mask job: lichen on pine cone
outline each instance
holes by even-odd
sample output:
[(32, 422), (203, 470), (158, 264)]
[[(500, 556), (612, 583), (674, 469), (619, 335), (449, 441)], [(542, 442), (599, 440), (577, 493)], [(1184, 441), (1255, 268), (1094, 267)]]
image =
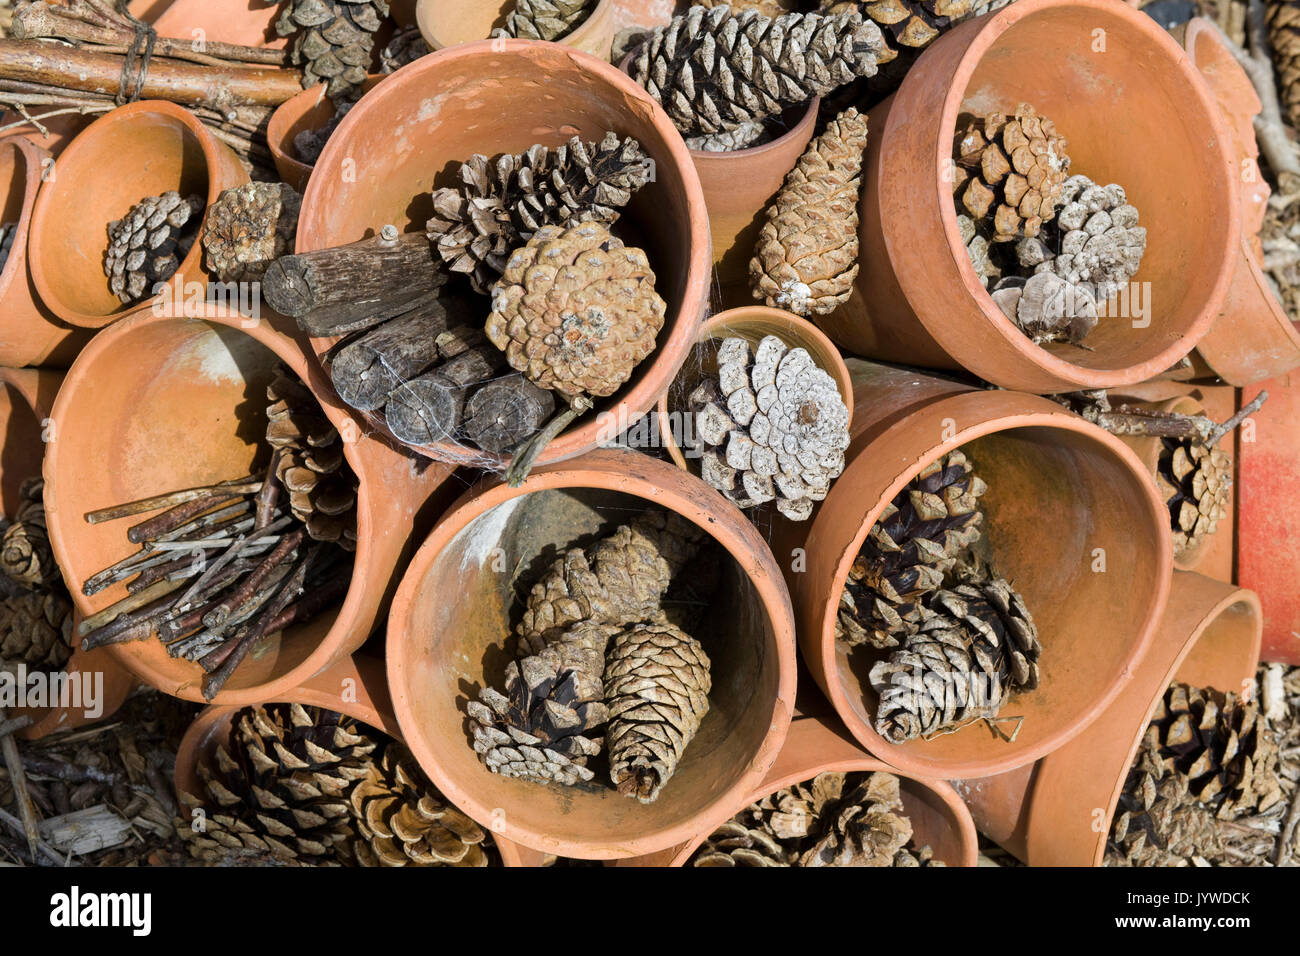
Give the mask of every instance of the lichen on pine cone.
[(626, 246), (600, 222), (584, 222), (568, 228), (545, 225), (526, 244), (511, 255), (503, 275), (492, 291), (492, 312), (485, 325), (488, 338), (505, 353), (508, 363), (537, 385), (574, 399), (579, 396), (605, 397), (611, 395), (630, 378), (636, 366), (652, 352), (665, 319), (666, 304), (655, 290), (655, 276), (642, 249)]
[(0, 543), (0, 569), (11, 579), (27, 588), (34, 588), (53, 583), (59, 579), (60, 572), (49, 544), (43, 496), (44, 480), (38, 476), (25, 479), (19, 489), (19, 503)]
[(293, 36), (289, 47), (291, 63), (302, 68), (302, 83), (304, 90), (324, 82), (332, 99), (357, 91), (365, 81), (373, 54), (375, 35), (389, 15), (389, 0), (286, 0), (275, 23), (276, 34), (283, 37)]
[(755, 297), (772, 306), (803, 315), (828, 314), (849, 298), (858, 270), (858, 211), (863, 156), (867, 140), (867, 117), (852, 106), (830, 122), (824, 132), (810, 144), (767, 209), (749, 270)]
[(665, 26), (657, 27), (634, 54), (628, 71), (663, 106), (680, 131), (689, 136), (717, 133), (778, 114), (786, 108), (831, 91), (855, 79), (874, 75), (884, 43), (878, 28), (855, 11), (832, 16), (797, 12), (770, 19), (751, 9), (737, 12), (726, 6), (709, 8), (694, 6)]
[(473, 155), (458, 168), (459, 186), (435, 189), (432, 194), (434, 214), (428, 219), (425, 230), (438, 255), (453, 272), (467, 273), (476, 291), (487, 293), (504, 272), (512, 252), (529, 240), (544, 225), (568, 226), (590, 221), (612, 225), (634, 193), (650, 181), (653, 163), (635, 139), (609, 132), (599, 141), (585, 141), (577, 136), (555, 149), (538, 144), (521, 154)]
[(286, 490), (292, 514), (305, 525), (308, 535), (315, 540), (333, 542), (350, 551), (356, 548), (356, 499), (357, 479), (345, 458), (342, 438), (327, 417), (312, 392), (287, 370), (280, 369), (267, 387), (267, 442), (278, 454), (276, 477)]
[(368, 775), (357, 783), (350, 793), (349, 802), (359, 835), (355, 842), (355, 855), (361, 866), (482, 867), (490, 865), (487, 834), (477, 823), (447, 802), (429, 781), (405, 746), (395, 741), (387, 744), (380, 760), (371, 764)]
[(710, 661), (699, 641), (666, 622), (633, 626), (612, 638), (607, 654), (605, 676), (608, 717), (606, 740), (612, 782), (620, 793), (646, 804), (654, 802), (675, 772), (687, 746), (695, 736), (709, 708), (708, 695), (711, 689)]
[(1226, 515), (1232, 481), (1232, 461), (1219, 447), (1207, 448), (1205, 444), (1185, 439), (1163, 438), (1157, 464), (1156, 482), (1169, 510), (1175, 549), (1180, 554), (1194, 549), (1216, 530), (1218, 521)]
[(979, 539), (982, 516), (977, 503), (988, 487), (973, 471), (970, 462), (959, 449), (930, 463), (887, 505), (871, 529), (851, 567), (841, 599), (836, 628), (837, 639), (849, 647), (865, 644), (882, 649), (898, 646), (900, 640), (914, 633), (926, 614), (920, 600), (938, 589), (963, 552)]
[(73, 607), (67, 598), (56, 589), (27, 592), (0, 600), (0, 663), (21, 664), (44, 671), (54, 672), (62, 669), (72, 652)]
[(779, 512), (793, 520), (807, 520), (816, 502), (824, 499), (833, 480), (844, 470), (844, 453), (849, 443), (847, 408), (831, 375), (817, 366), (805, 348), (787, 346), (780, 338), (768, 335), (752, 349), (743, 337), (725, 337), (717, 351), (718, 376), (705, 378), (687, 399), (696, 426), (689, 447), (700, 454), (701, 477), (742, 509), (774, 501)]
[(1054, 216), (1070, 163), (1066, 142), (1049, 119), (1038, 114), (1032, 106), (1022, 102), (1011, 116), (996, 111), (983, 118), (968, 118), (958, 128), (954, 149), (955, 162), (954, 193), (960, 207), (971, 215), (979, 229), (993, 242), (1007, 242), (1037, 235), (1043, 224)]
[(229, 282), (260, 280), (273, 260), (292, 251), (301, 203), (300, 197), (292, 187), (283, 183), (252, 182), (224, 190), (209, 210), (203, 226), (202, 241), (208, 267), (219, 280)]
[(590, 16), (599, 0), (516, 0), (514, 8), (507, 16), (503, 28), (493, 31), (493, 36), (510, 37), (546, 41), (557, 41), (568, 35)]
[(1300, 3), (1295, 0), (1266, 0), (1266, 14), (1272, 59), (1277, 78), (1277, 91), (1292, 129), (1300, 129)]
[(196, 195), (183, 198), (174, 190), (156, 196), (146, 197), (132, 207), (122, 219), (110, 222), (107, 227), (108, 244), (104, 258), (104, 269), (111, 291), (125, 304), (132, 304), (150, 295), (155, 284), (170, 279), (190, 250), (197, 236), (204, 200)]

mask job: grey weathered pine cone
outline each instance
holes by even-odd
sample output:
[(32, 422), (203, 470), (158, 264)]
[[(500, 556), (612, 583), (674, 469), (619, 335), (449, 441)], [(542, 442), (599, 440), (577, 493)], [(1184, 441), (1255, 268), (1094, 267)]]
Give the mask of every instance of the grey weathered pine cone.
[(226, 282), (256, 281), (261, 279), (272, 261), (293, 251), (301, 200), (295, 189), (284, 183), (252, 182), (223, 191), (209, 210), (203, 226), (202, 241), (208, 267), (219, 280)]
[(27, 588), (35, 588), (51, 584), (59, 580), (60, 572), (49, 544), (43, 498), (44, 480), (38, 476), (25, 479), (20, 488), (20, 501), (0, 544), (0, 568), (10, 579)]
[(351, 95), (364, 84), (374, 52), (375, 35), (389, 15), (389, 0), (286, 0), (274, 25), (278, 36), (293, 36), (289, 49), (292, 63), (302, 68), (302, 85), (306, 89), (324, 82), (331, 98)]
[(174, 190), (157, 196), (147, 197), (132, 207), (122, 219), (109, 222), (107, 229), (108, 244), (104, 258), (104, 269), (111, 291), (125, 304), (132, 304), (152, 294), (153, 285), (171, 278), (191, 248), (198, 234), (204, 200), (196, 195), (183, 198)]
[(1073, 283), (1050, 271), (1034, 273), (1026, 279), (1019, 276), (1003, 276), (994, 286), (991, 297), (1000, 310), (1037, 346), (1060, 341), (1078, 346), (1097, 325), (1102, 307), (1089, 285)]
[(844, 470), (844, 453), (849, 443), (847, 408), (832, 377), (817, 366), (804, 348), (791, 348), (775, 336), (765, 336), (753, 350), (743, 337), (726, 337), (717, 349), (718, 377), (705, 378), (687, 399), (695, 422), (694, 441), (687, 446), (700, 452), (701, 476), (741, 509), (775, 501), (778, 512), (793, 520), (807, 520), (816, 502), (824, 499), (834, 479)]
[(987, 13), (1007, 5), (1013, 0), (819, 0), (822, 12), (834, 14), (856, 9), (880, 26), (888, 49), (880, 58), (881, 63), (889, 62), (902, 53), (914, 54), (924, 49), (942, 33), (964, 20)]
[(493, 31), (493, 36), (549, 41), (556, 41), (562, 39), (583, 23), (595, 8), (598, 0), (516, 0), (514, 9), (507, 15), (504, 27)]
[(413, 25), (399, 28), (392, 38), (380, 52), (381, 72), (389, 74), (431, 52), (418, 27)]
[(1217, 447), (1209, 449), (1203, 443), (1164, 437), (1158, 459), (1156, 481), (1169, 510), (1175, 549), (1180, 554), (1195, 548), (1216, 531), (1218, 522), (1226, 516), (1232, 482), (1232, 463), (1227, 454)]

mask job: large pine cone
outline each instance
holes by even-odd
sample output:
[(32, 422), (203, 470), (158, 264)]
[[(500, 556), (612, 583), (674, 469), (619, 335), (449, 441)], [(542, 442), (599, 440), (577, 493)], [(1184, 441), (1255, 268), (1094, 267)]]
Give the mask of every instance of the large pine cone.
[(172, 277), (192, 246), (198, 231), (205, 200), (196, 195), (183, 198), (173, 190), (159, 196), (147, 197), (132, 207), (123, 219), (110, 222), (107, 228), (108, 244), (104, 260), (104, 269), (111, 291), (125, 304), (132, 304), (152, 294), (153, 286)]
[(49, 672), (61, 671), (72, 652), (73, 608), (68, 599), (56, 590), (28, 592), (0, 601), (0, 663), (19, 664)]
[(209, 211), (204, 225), (202, 239), (208, 267), (222, 282), (233, 282), (261, 280), (271, 261), (293, 251), (301, 200), (293, 188), (283, 183), (252, 182), (223, 191)]
[(844, 470), (844, 453), (849, 443), (847, 408), (831, 375), (816, 366), (806, 349), (788, 347), (776, 336), (765, 336), (752, 351), (746, 339), (726, 337), (717, 352), (718, 378), (706, 378), (688, 399), (696, 425), (693, 447), (701, 452), (701, 477), (740, 507), (749, 508), (775, 500), (778, 511), (795, 521), (809, 518), (815, 502), (824, 499), (833, 480)]
[(912, 824), (901, 812), (903, 808), (898, 778), (888, 773), (871, 773), (841, 797), (835, 812), (825, 823), (823, 833), (800, 857), (799, 865), (805, 867), (835, 866), (876, 867), (891, 867), (912, 838)]
[(682, 756), (709, 709), (708, 694), (711, 689), (710, 662), (699, 642), (670, 624), (638, 625), (614, 637), (607, 655), (605, 678), (609, 717), (606, 735), (612, 781), (620, 793), (648, 804), (654, 802), (675, 771)]
[(268, 408), (267, 442), (281, 453), (276, 470), (277, 478), (288, 492), (292, 514), (305, 524), (309, 535), (315, 540), (335, 542), (347, 550), (354, 550), (356, 539), (356, 478), (345, 459), (342, 440), (310, 390), (289, 373), (281, 369), (267, 387)]
[(356, 840), (355, 851), (358, 862), (364, 866), (427, 866), (483, 867), (489, 865), (487, 835), (478, 824), (447, 802), (428, 780), (405, 746), (394, 741), (388, 744), (380, 761), (371, 765), (369, 774), (351, 790), (350, 804), (360, 837)]
[(828, 314), (849, 298), (858, 270), (858, 209), (863, 155), (867, 140), (867, 117), (851, 107), (829, 123), (825, 131), (813, 141), (787, 177), (784, 185), (766, 211), (767, 220), (760, 232), (750, 270), (754, 295), (770, 306), (786, 309), (800, 315)]
[(241, 854), (258, 855), (271, 854), (281, 859), (312, 864), (351, 862), (355, 837), (349, 797), (352, 788), (371, 773), (375, 743), (356, 722), (333, 711), (290, 703), (245, 708), (234, 717), (228, 741), (217, 749), (213, 765), (199, 764), (199, 774), (205, 785), (205, 795), (181, 795), (192, 807), (210, 807), (201, 831), (180, 827), (192, 855), (202, 859), (221, 854), (222, 848)]
[(493, 32), (493, 36), (503, 36), (546, 41), (557, 41), (566, 36), (579, 26), (594, 10), (598, 0), (516, 0), (514, 10), (507, 16), (504, 28)]
[(1029, 104), (1020, 104), (1012, 117), (996, 111), (983, 119), (971, 118), (959, 128), (954, 151), (956, 160), (953, 192), (960, 197), (960, 203), (992, 242), (1007, 242), (1023, 237), (1034, 237), (1055, 214), (1070, 163), (1066, 142), (1049, 119), (1041, 116)]
[(924, 615), (919, 600), (942, 586), (944, 573), (953, 567), (959, 555), (979, 538), (981, 516), (977, 501), (987, 488), (961, 451), (954, 451), (925, 467), (887, 507), (873, 527), (852, 566), (841, 602), (836, 636), (850, 647), (865, 643), (878, 648), (896, 647), (901, 638), (913, 633)]
[(683, 135), (713, 134), (776, 115), (787, 107), (826, 93), (857, 78), (875, 75), (878, 57), (885, 48), (879, 28), (855, 11), (834, 16), (794, 13), (771, 19), (751, 10), (736, 12), (724, 5), (710, 9), (696, 6), (656, 30), (634, 54), (628, 72), (663, 106)]
[(511, 253), (531, 238), (542, 225), (568, 226), (593, 220), (612, 226), (633, 194), (650, 180), (652, 163), (635, 139), (608, 132), (600, 142), (585, 142), (577, 135), (555, 150), (538, 144), (521, 154), (503, 154), (491, 159), (477, 153), (459, 167), (460, 186), (433, 190), (434, 215), (427, 221), (426, 230), (436, 252), (452, 271), (467, 273), (477, 291), (487, 293), (505, 270)]
[(600, 222), (587, 222), (568, 228), (544, 225), (525, 246), (513, 252), (500, 282), (492, 289), (493, 310), (486, 323), (487, 337), (504, 352), (510, 365), (536, 384), (568, 396), (609, 397), (629, 378), (637, 365), (653, 351), (665, 318), (666, 304), (654, 289), (655, 277), (643, 250), (625, 246)]
[(33, 477), (25, 480), (20, 488), (20, 502), (16, 509), (10, 526), (5, 530), (0, 547), (0, 570), (21, 585), (32, 589), (59, 580), (60, 572), (49, 545), (43, 499), (43, 478)]
[(345, 97), (355, 93), (365, 81), (374, 51), (375, 33), (389, 16), (389, 0), (287, 0), (274, 27), (280, 36), (294, 36), (290, 49), (292, 63), (303, 68), (302, 84), (305, 89), (325, 82), (331, 98)]
[(1156, 479), (1169, 510), (1175, 549), (1180, 554), (1193, 549), (1216, 530), (1218, 521), (1225, 516), (1232, 482), (1232, 464), (1227, 454), (1217, 447), (1209, 449), (1203, 443), (1164, 437), (1159, 457)]
[(1278, 83), (1278, 94), (1293, 129), (1300, 129), (1300, 3), (1295, 0), (1267, 0), (1267, 19), (1272, 57)]

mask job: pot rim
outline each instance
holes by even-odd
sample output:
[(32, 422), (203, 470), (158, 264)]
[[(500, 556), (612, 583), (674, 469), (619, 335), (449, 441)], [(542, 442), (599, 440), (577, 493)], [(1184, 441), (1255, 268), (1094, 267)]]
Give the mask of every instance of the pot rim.
[[(727, 808), (754, 785), (749, 778), (766, 773), (777, 758), (790, 728), (796, 685), (794, 612), (777, 562), (754, 527), (716, 491), (702, 484), (695, 498), (682, 486), (686, 477), (673, 465), (635, 453), (596, 451), (578, 459), (535, 468), (522, 485), (514, 489), (495, 477), (483, 477), (449, 508), (411, 560), (394, 597), (387, 627), (386, 653), (388, 684), (397, 721), (405, 729), (408, 746), (430, 779), (449, 800), (478, 822), (489, 820), (495, 833), (523, 846), (575, 858), (614, 859), (656, 852), (679, 844), (704, 827), (711, 829), (728, 818)], [(507, 815), (498, 815), (467, 785), (446, 771), (438, 750), (428, 745), (429, 738), (413, 712), (411, 700), (418, 692), (409, 686), (402, 647), (417, 639), (418, 630), (409, 626), (416, 595), (432, 565), (463, 530), (499, 505), (535, 492), (570, 489), (610, 490), (631, 496), (675, 512), (699, 527), (727, 551), (751, 581), (759, 568), (773, 588), (763, 603), (775, 648), (778, 679), (768, 731), (749, 762), (746, 774), (728, 788), (714, 795), (705, 809), (678, 822), (652, 829), (631, 839), (560, 840), (519, 826)], [(731, 510), (741, 519), (731, 523), (714, 520), (710, 515)], [(634, 455), (638, 468), (628, 468), (628, 455)], [(456, 742), (469, 749), (468, 738)]]
[[(900, 462), (897, 475), (866, 513), (836, 559), (829, 593), (817, 605), (815, 626), (803, 629), (805, 652), (818, 654), (826, 693), (845, 726), (866, 750), (902, 771), (924, 777), (967, 779), (997, 775), (1029, 764), (1066, 743), (1094, 721), (1117, 696), (1150, 647), (1170, 592), (1172, 568), (1172, 542), (1169, 535), (1160, 537), (1158, 583), (1147, 616), (1122, 662), (1123, 675), (1068, 722), (1034, 746), (1015, 749), (1001, 759), (944, 760), (910, 754), (908, 744), (895, 744), (878, 735), (868, 721), (859, 720), (851, 705), (849, 692), (839, 675), (834, 627), (836, 615), (826, 610), (844, 589), (853, 560), (886, 506), (921, 469), (941, 456), (979, 438), (1000, 432), (1036, 427), (1073, 432), (1100, 445), (1120, 459), (1139, 480), (1151, 517), (1159, 522), (1165, 510), (1146, 469), (1134, 452), (1112, 435), (1042, 397), (1002, 390), (961, 392), (924, 404), (925, 414), (960, 421), (975, 421), (941, 442), (927, 443), (922, 454), (891, 455)], [(875, 464), (871, 450), (901, 444), (901, 450), (917, 444), (902, 438), (914, 430), (915, 409), (862, 446), (840, 477), (851, 488), (859, 483), (857, 476)], [(812, 518), (812, 529), (826, 526), (825, 511), (820, 509)], [(826, 536), (838, 546), (844, 539), (843, 531)]]
[[(1227, 226), (1220, 231), (1216, 281), (1193, 321), (1160, 352), (1141, 362), (1117, 368), (1098, 369), (1068, 361), (1035, 344), (1004, 315), (980, 281), (962, 243), (950, 183), (944, 181), (944, 171), (951, 162), (951, 138), (972, 76), (985, 56), (1001, 36), (1023, 19), (1056, 9), (1087, 9), (1102, 19), (1117, 19), (1145, 36), (1172, 61), (1169, 65), (1181, 75), (1187, 98), (1198, 107), (1214, 133), (1213, 147), (1224, 170), (1234, 167), (1230, 138), (1219, 109), (1187, 53), (1156, 22), (1132, 7), (1109, 0), (1019, 0), (983, 19), (959, 60), (943, 102), (939, 129), (950, 134), (940, 136), (933, 155), (935, 174), (930, 184), (940, 212), (949, 254), (979, 310), (1001, 339), (1023, 360), (1061, 380), (1089, 388), (1111, 387), (1139, 382), (1171, 366), (1196, 345), (1215, 320), (1231, 284), (1235, 246), (1241, 234), (1241, 216), (1235, 194), (1228, 198)], [(928, 331), (943, 346), (941, 323), (932, 327), (918, 315)], [(915, 76), (907, 77), (914, 83), (921, 81)]]
[[(609, 437), (606, 416), (631, 422), (653, 410), (660, 386), (652, 383), (650, 373), (658, 367), (678, 369), (693, 343), (708, 308), (708, 293), (712, 272), (711, 238), (702, 187), (685, 144), (662, 107), (622, 71), (593, 55), (559, 44), (511, 39), (477, 41), (436, 50), (381, 80), (343, 119), (323, 150), (317, 165), (329, 165), (367, 113), (382, 109), (384, 98), (408, 87), (419, 89), (427, 86), (424, 73), (486, 54), (557, 58), (614, 87), (630, 102), (642, 106), (646, 119), (660, 134), (665, 148), (681, 175), (686, 216), (692, 240), (685, 266), (680, 309), (666, 318), (654, 351), (642, 361), (611, 399), (618, 399), (611, 408), (579, 418), (548, 444), (538, 457), (536, 465), (562, 461), (589, 452)], [(361, 417), (371, 428), (380, 430), (389, 440), (434, 460), (504, 472), (512, 458), (453, 442), (416, 446), (399, 441), (377, 416), (367, 413)], [(295, 247), (299, 254), (322, 247), (307, 240), (308, 220), (300, 216)], [(319, 182), (313, 175), (303, 195), (303, 208), (315, 208)], [(316, 365), (321, 366), (319, 354), (334, 341), (327, 338), (311, 339)], [(690, 314), (695, 302), (697, 314)]]
[(9, 254), (0, 275), (0, 300), (7, 294), (18, 273), (27, 271), (27, 239), (34, 209), (44, 171), (42, 166), (52, 154), (19, 132), (0, 136), (0, 150), (13, 149), (18, 155), (14, 158), (22, 162), (24, 181), (24, 195), (19, 218), (16, 224)]

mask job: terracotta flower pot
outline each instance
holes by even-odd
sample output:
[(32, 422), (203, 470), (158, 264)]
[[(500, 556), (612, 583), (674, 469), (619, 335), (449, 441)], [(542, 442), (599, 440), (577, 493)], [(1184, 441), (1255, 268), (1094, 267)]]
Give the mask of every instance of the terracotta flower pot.
[(145, 12), (135, 13), (152, 24), (160, 35), (177, 38), (224, 42), (257, 47), (283, 48), (289, 39), (277, 35), (273, 26), (281, 11), (279, 3), (260, 0), (173, 0), (169, 2), (149, 4)]
[[(142, 101), (117, 108), (89, 125), (59, 156), (53, 177), (39, 194), (32, 217), (28, 254), (34, 284), (46, 306), (62, 321), (88, 328), (101, 328), (130, 311), (111, 291), (103, 269), (108, 223), (124, 216), (141, 199), (171, 190), (199, 194), (211, 205), (224, 189), (250, 181), (234, 152), (214, 138), (190, 111), (167, 101)], [(175, 272), (182, 282), (207, 282), (198, 240)]]
[[(1165, 508), (1148, 473), (1130, 450), (1115, 438), (1045, 398), (1004, 391), (986, 391), (904, 370), (850, 359), (855, 385), (855, 413), (847, 466), (809, 522), (778, 525), (773, 548), (786, 573), (796, 611), (803, 660), (851, 732), (871, 754), (906, 773), (940, 778), (988, 776), (1030, 763), (1081, 732), (1118, 693), (1150, 641), (1168, 592), (1172, 553)], [(1004, 742), (977, 724), (928, 740), (891, 744), (872, 729), (877, 698), (868, 681), (871, 658), (839, 650), (834, 634), (838, 603), (852, 562), (886, 504), (926, 465), (959, 446), (966, 451), (989, 488), (980, 501), (984, 533), (996, 568), (1022, 592), (1036, 622), (1043, 647), (1039, 689), (1013, 696), (1000, 717), (1024, 717), (1014, 742)]]
[[(421, 33), (432, 51), (487, 39), (494, 28), (503, 27), (507, 16), (514, 8), (514, 0), (417, 0), (415, 8), (416, 21)], [(568, 34), (554, 42), (608, 60), (615, 27), (615, 18), (612, 0), (598, 0), (595, 8), (584, 21)]]
[[(657, 852), (725, 820), (737, 800), (751, 792), (776, 758), (788, 726), (795, 692), (794, 632), (787, 592), (770, 552), (754, 527), (716, 492), (670, 464), (631, 452), (598, 451), (571, 462), (535, 469), (519, 489), (488, 478), (473, 488), (446, 514), (414, 558), (397, 593), (388, 625), (388, 675), (396, 714), (410, 748), (434, 783), (461, 809), (500, 836), (537, 850), (575, 858), (608, 859)], [(703, 528), (725, 551), (722, 585), (699, 634), (713, 662), (710, 710), (677, 770), (655, 803), (646, 806), (619, 794), (601, 778), (580, 787), (543, 786), (492, 774), (469, 745), (464, 705), (484, 685), (501, 686), (513, 622), (522, 605), (513, 572), (523, 567), (539, 575), (557, 551), (634, 516), (649, 504), (677, 513)]]
[[(1113, 0), (1022, 0), (991, 15), (970, 20), (938, 38), (910, 71), (896, 95), (872, 111), (861, 214), (862, 267), (857, 280), (859, 295), (818, 322), (837, 343), (856, 354), (932, 367), (963, 367), (999, 386), (1039, 393), (1137, 383), (1166, 370), (1198, 343), (1219, 311), (1230, 281), (1241, 230), (1236, 189), (1229, 171), (1232, 144), (1217, 109), (1187, 56), (1151, 18)], [(1090, 351), (1067, 345), (1036, 346), (1005, 317), (981, 285), (961, 241), (952, 195), (951, 154), (959, 113), (1012, 110), (1024, 100), (1049, 117), (1068, 140), (1073, 170), (1123, 185), (1148, 231), (1149, 244), (1135, 280), (1142, 302), (1128, 301), (1129, 318), (1104, 318), (1087, 340)]]
[(1100, 866), (1124, 782), (1159, 700), (1173, 681), (1239, 693), (1251, 689), (1260, 648), (1261, 614), (1259, 600), (1253, 592), (1187, 572), (1175, 572), (1167, 609), (1148, 652), (1137, 664), (1132, 680), (1099, 718), (1081, 734), (1034, 765), (991, 778), (954, 782), (971, 809), (980, 831), (1032, 866)]
[(1258, 592), (1265, 613), (1261, 658), (1300, 666), (1300, 593), (1295, 584), (1300, 575), (1300, 542), (1292, 531), (1300, 520), (1300, 437), (1295, 426), (1300, 417), (1300, 372), (1293, 371), (1242, 390), (1241, 401), (1246, 404), (1266, 389), (1270, 398), (1250, 418), (1238, 438), (1237, 533), (1236, 563), (1239, 583)]
[[(135, 551), (125, 536), (130, 519), (89, 525), (82, 516), (93, 509), (248, 474), (264, 438), (267, 381), (281, 362), (312, 388), (328, 417), (344, 438), (345, 457), (357, 476), (357, 544), (351, 583), (340, 608), (290, 629), (242, 662), (213, 703), (237, 705), (276, 697), (358, 648), (383, 616), (401, 564), (422, 528), (428, 528), (444, 501), (436, 495), (452, 469), (413, 461), (358, 426), (309, 360), (304, 345), (290, 336), (288, 321), (275, 315), (257, 321), (226, 317), (211, 307), (203, 318), (162, 318), (143, 308), (94, 338), (71, 369), (51, 413), (58, 430), (45, 459), (47, 521), (51, 544), (80, 611), (89, 615), (126, 596), (124, 581), (87, 598), (80, 591), (86, 578)], [(109, 651), (150, 686), (186, 699), (201, 701), (199, 665), (171, 657), (156, 639), (109, 646)]]
[[(627, 242), (645, 247), (668, 311), (656, 351), (639, 365), (623, 388), (578, 420), (543, 451), (540, 462), (563, 460), (594, 448), (600, 439), (602, 411), (630, 421), (649, 411), (694, 344), (706, 308), (710, 273), (708, 223), (698, 178), (682, 140), (661, 108), (622, 72), (587, 55), (555, 45), (511, 40), (466, 44), (423, 57), (380, 83), (346, 116), (324, 149), (304, 197), (296, 240), (299, 253), (339, 245), (375, 234), (388, 222), (404, 230), (422, 230), (431, 210), (430, 189), (450, 183), (449, 170), (475, 153), (521, 152), (538, 141), (555, 146), (575, 135), (597, 140), (608, 130), (635, 137), (655, 163), (655, 180), (639, 191), (617, 226)], [(466, 446), (444, 443), (417, 449), (437, 459), (494, 468), (504, 467), (504, 459)], [(331, 340), (316, 340), (317, 350), (328, 348)], [(369, 424), (387, 432), (376, 417)], [(484, 319), (490, 307), (482, 298)]]
[(685, 401), (704, 375), (716, 373), (716, 343), (729, 336), (740, 336), (754, 346), (767, 335), (775, 335), (790, 347), (802, 347), (809, 353), (817, 366), (834, 378), (848, 410), (851, 423), (853, 412), (853, 386), (848, 369), (837, 348), (816, 326), (792, 313), (777, 309), (756, 305), (732, 309), (714, 316), (705, 322), (700, 332), (700, 344), (682, 367), (671, 385), (659, 398), (657, 416), (661, 439), (671, 458), (680, 467), (698, 475), (698, 466), (690, 464), (679, 446), (676, 435), (686, 416)]
[[(731, 815), (780, 790), (811, 779), (824, 772), (887, 772), (899, 775), (905, 814), (913, 826), (915, 846), (930, 845), (937, 860), (951, 866), (975, 867), (978, 856), (976, 828), (969, 811), (956, 791), (947, 782), (902, 774), (861, 750), (833, 717), (829, 720), (809, 717), (793, 720), (780, 754), (761, 784), (733, 806)], [(712, 832), (711, 828), (695, 835), (688, 841), (659, 853), (619, 862), (628, 866), (684, 866)]]
[(60, 322), (39, 300), (28, 269), (27, 242), (32, 210), (44, 175), (53, 161), (49, 153), (21, 134), (0, 138), (0, 199), (3, 203), (2, 222), (17, 223), (11, 247), (0, 276), (0, 365), (11, 367), (34, 365), (65, 367), (88, 338), (86, 333)]
[[(334, 105), (327, 97), (324, 83), (295, 95), (274, 110), (268, 123), (266, 137), (278, 173), (282, 179), (300, 193), (304, 192), (314, 166), (300, 160), (293, 140), (300, 132), (317, 129), (325, 125), (334, 114)], [(384, 77), (376, 75), (367, 79), (362, 89), (368, 91)]]

